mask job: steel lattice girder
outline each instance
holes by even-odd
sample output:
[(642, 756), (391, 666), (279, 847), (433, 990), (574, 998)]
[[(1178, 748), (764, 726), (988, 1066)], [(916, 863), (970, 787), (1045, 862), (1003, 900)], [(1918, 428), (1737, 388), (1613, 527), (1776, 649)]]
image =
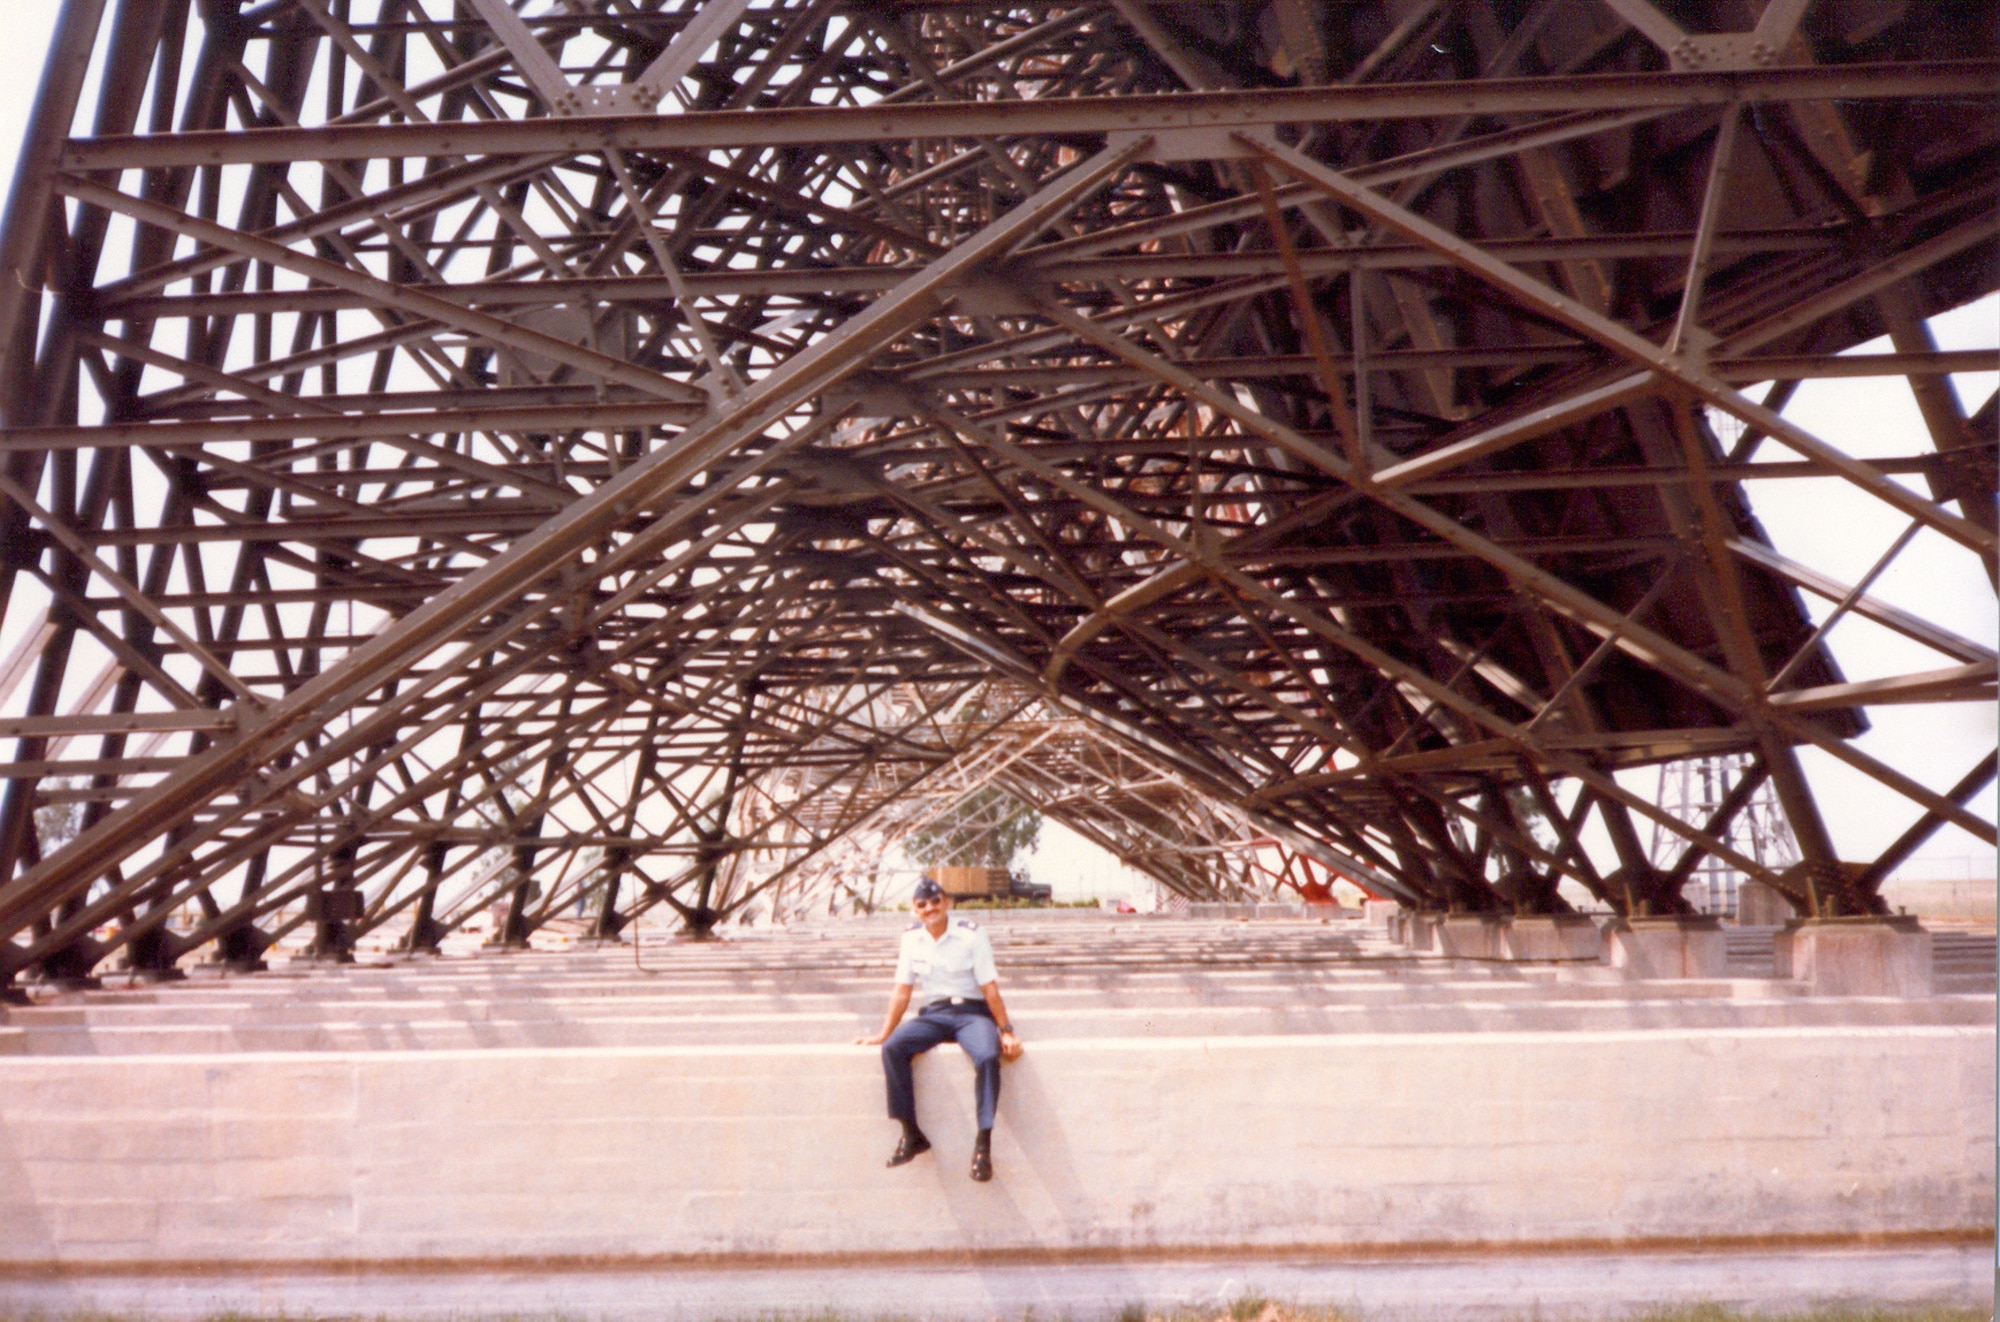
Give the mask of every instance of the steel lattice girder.
[[(1771, 548), (1742, 482), (1836, 480), (1989, 567), (1995, 544), (1992, 404), (1968, 419), (1945, 380), (1993, 356), (1938, 351), (1924, 320), (1994, 288), (1997, 20), (1939, 25), (1900, 5), (1578, 0), (1424, 6), (935, 0), (509, 5), (497, 0), (282, 0), (244, 5), (67, 0), (0, 239), (5, 625), (0, 732), (16, 741), (0, 815), (4, 972), (81, 976), (115, 947), (155, 969), (208, 942), (238, 961), (313, 914), (329, 951), (391, 923), (420, 945), (498, 898), (516, 938), (586, 891), (607, 935), (658, 903), (702, 926), (782, 890), (810, 903), (853, 840), (884, 841), (973, 784), (1001, 784), (1190, 896), (1239, 893), (1221, 858), (1260, 847), (1314, 860), (1416, 904), (1548, 909), (1566, 877), (1625, 911), (1675, 911), (1681, 874), (1647, 865), (1632, 818), (1643, 815), (1820, 913), (1867, 912), (1895, 856), (1947, 822), (1994, 839), (1968, 801), (1993, 778), (1992, 758), (1925, 783), (1854, 746), (1875, 703), (1991, 701), (1994, 650)], [(1614, 778), (1619, 767), (1743, 751), (1775, 786), (1806, 862), (1781, 876), (1729, 849), (1726, 820), (1671, 820)], [(1862, 372), (1908, 376), (1930, 435), (1886, 457), (1853, 457), (1781, 414), (1793, 382)], [(1921, 815), (1881, 859), (1840, 860), (1794, 749), (1814, 746), (1908, 798)], [(1850, 682), (1826, 645), (1843, 618), (1892, 630), (1934, 661)], [(1582, 830), (1596, 813), (1618, 858), (1593, 861)], [(316, 900), (327, 889), (362, 893), (360, 917)], [(1836, 356), (1886, 333), (1894, 354)], [(1800, 592), (1836, 603), (1816, 628)], [(72, 842), (49, 816), (81, 804)], [(1745, 427), (1725, 448), (1710, 414)]]

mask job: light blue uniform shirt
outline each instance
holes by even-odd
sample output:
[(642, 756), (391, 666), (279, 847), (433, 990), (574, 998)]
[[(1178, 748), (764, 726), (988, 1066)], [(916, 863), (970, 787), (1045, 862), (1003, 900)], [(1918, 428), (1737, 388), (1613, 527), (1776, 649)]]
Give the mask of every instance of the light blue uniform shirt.
[(989, 938), (972, 919), (951, 917), (943, 934), (934, 940), (920, 921), (902, 935), (894, 981), (896, 985), (913, 987), (912, 1001), (919, 1008), (955, 996), (983, 1001), (982, 985), (997, 981), (997, 972)]

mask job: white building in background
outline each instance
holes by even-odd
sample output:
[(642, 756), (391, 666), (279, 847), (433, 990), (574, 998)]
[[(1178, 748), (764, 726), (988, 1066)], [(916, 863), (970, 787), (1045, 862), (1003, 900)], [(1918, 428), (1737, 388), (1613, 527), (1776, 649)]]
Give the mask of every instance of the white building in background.
[(1054, 820), (1045, 818), (1034, 851), (1018, 862), (1019, 869), (1031, 880), (1052, 887), (1056, 903), (1090, 900), (1128, 902), (1147, 912), (1157, 907), (1157, 882), (1124, 864), (1103, 849)]

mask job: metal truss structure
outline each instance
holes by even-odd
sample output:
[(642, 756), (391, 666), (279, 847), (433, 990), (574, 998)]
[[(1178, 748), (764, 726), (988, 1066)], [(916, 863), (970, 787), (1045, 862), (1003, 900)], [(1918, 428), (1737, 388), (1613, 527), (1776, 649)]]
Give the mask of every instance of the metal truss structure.
[[(1742, 780), (1756, 772), (1750, 756), (1741, 754), (1678, 761), (1662, 769), (1658, 802), (1665, 815), (1686, 820), (1710, 820), (1729, 802)], [(1729, 843), (1739, 852), (1755, 860), (1767, 870), (1782, 870), (1799, 860), (1768, 777), (1726, 818)], [(1684, 893), (1701, 912), (1734, 917), (1738, 912), (1739, 874), (1723, 860), (1710, 855), (1687, 857), (1671, 834), (1656, 825), (1652, 837), (1653, 863), (1660, 868), (1675, 868), (1685, 861), (1689, 866)]]
[[(2, 736), (0, 975), (84, 979), (110, 958), (164, 977), (195, 950), (244, 966), (301, 923), (332, 957), (373, 929), (420, 947), (500, 901), (508, 940), (582, 901), (604, 935), (663, 905), (700, 931), (756, 902), (824, 896), (858, 841), (887, 841), (969, 785), (1000, 783), (1192, 898), (1257, 888), (1242, 851), (1272, 847), (1423, 907), (1549, 911), (1568, 879), (1624, 913), (1681, 913), (1688, 870), (1714, 855), (1817, 915), (1871, 913), (1887, 870), (1945, 822), (1994, 841), (1974, 799), (1995, 761), (1914, 776), (1855, 745), (1876, 703), (1994, 701), (1991, 641), (1871, 596), (1872, 579), (1908, 543), (1995, 563), (1994, 405), (1966, 414), (1947, 379), (1993, 357), (1937, 349), (1925, 320), (1993, 291), (2000, 230), (1995, 11), (1884, 0), (65, 0), (0, 237)], [(1832, 485), (1908, 525), (1875, 572), (1852, 584), (1774, 550), (1745, 495), (1747, 481)], [(1782, 414), (1797, 381), (1868, 374), (1907, 376), (1929, 430), (1857, 456)], [(1905, 837), (1877, 859), (1839, 858), (1799, 753), (1815, 748), (1909, 803)], [(1730, 754), (1750, 768), (1706, 821), (1664, 814), (1620, 769)], [(1730, 847), (1729, 819), (1768, 780), (1802, 856), (1779, 874)], [(1849, 680), (1829, 649), (1856, 620), (1893, 632), (1927, 660)], [(1656, 867), (1641, 839), (1656, 824), (1681, 842), (1678, 862)]]
[[(914, 878), (884, 879), (882, 865), (903, 841), (947, 815), (968, 831), (991, 825), (1023, 805), (1049, 814), (1115, 858), (1131, 860), (1166, 887), (1195, 900), (1245, 900), (1300, 879), (1285, 872), (1306, 872), (1305, 862), (1228, 804), (1193, 793), (1162, 759), (1117, 743), (1080, 718), (1050, 714), (1024, 687), (993, 684), (973, 702), (1005, 702), (1011, 714), (959, 749), (923, 782), (913, 782), (862, 821), (843, 813), (812, 821), (812, 830), (767, 854), (738, 854), (729, 900), (770, 892), (764, 911), (781, 918), (820, 909), (862, 913), (899, 896)], [(787, 803), (797, 798), (783, 774), (762, 781), (757, 793)], [(796, 857), (806, 861), (806, 883), (791, 889), (773, 874)]]

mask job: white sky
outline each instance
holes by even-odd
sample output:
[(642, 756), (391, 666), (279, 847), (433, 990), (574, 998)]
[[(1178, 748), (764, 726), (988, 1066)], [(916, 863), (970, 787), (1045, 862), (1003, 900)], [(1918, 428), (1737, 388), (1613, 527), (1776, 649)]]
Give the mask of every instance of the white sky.
[[(1902, 520), (1837, 480), (1750, 483), (1750, 498), (1777, 549), (1848, 583), (1860, 577), (1903, 528)], [(1807, 382), (1786, 410), (1786, 416), (1856, 455), (1913, 454), (1930, 446), (1906, 383), (1894, 378)], [(1984, 704), (1874, 708), (1872, 731), (1857, 742), (1862, 750), (1940, 790), (1962, 773), (1996, 740), (1996, 711)], [(1992, 589), (1971, 555), (1926, 531), (1877, 582), (1874, 594), (1989, 645), (2000, 631)], [(1888, 843), (1919, 813), (1917, 807), (1816, 750), (1803, 753), (1842, 854), (1864, 858)], [(7, 40), (0, 47), (0, 181), (9, 184), (60, 0), (6, 0)], [(1068, 833), (1052, 827), (1030, 870), (1072, 894), (1121, 894), (1135, 875)], [(1850, 680), (1948, 664), (1865, 621), (1850, 620), (1833, 631), (1831, 645)], [(2000, 300), (1991, 298), (1934, 320), (1932, 328), (1943, 349), (2000, 347)], [(1947, 827), (1924, 851), (1926, 867), (1952, 874), (1987, 875), (1993, 852), (1965, 832)], [(1968, 413), (1983, 403), (2000, 383), (2000, 374), (1983, 372), (1953, 379)], [(1777, 445), (1766, 443), (1760, 459), (1789, 458)], [(1634, 787), (1651, 791), (1651, 772), (1631, 777)], [(1991, 792), (1977, 810), (1994, 815)], [(1826, 604), (1810, 599), (1817, 620)]]

